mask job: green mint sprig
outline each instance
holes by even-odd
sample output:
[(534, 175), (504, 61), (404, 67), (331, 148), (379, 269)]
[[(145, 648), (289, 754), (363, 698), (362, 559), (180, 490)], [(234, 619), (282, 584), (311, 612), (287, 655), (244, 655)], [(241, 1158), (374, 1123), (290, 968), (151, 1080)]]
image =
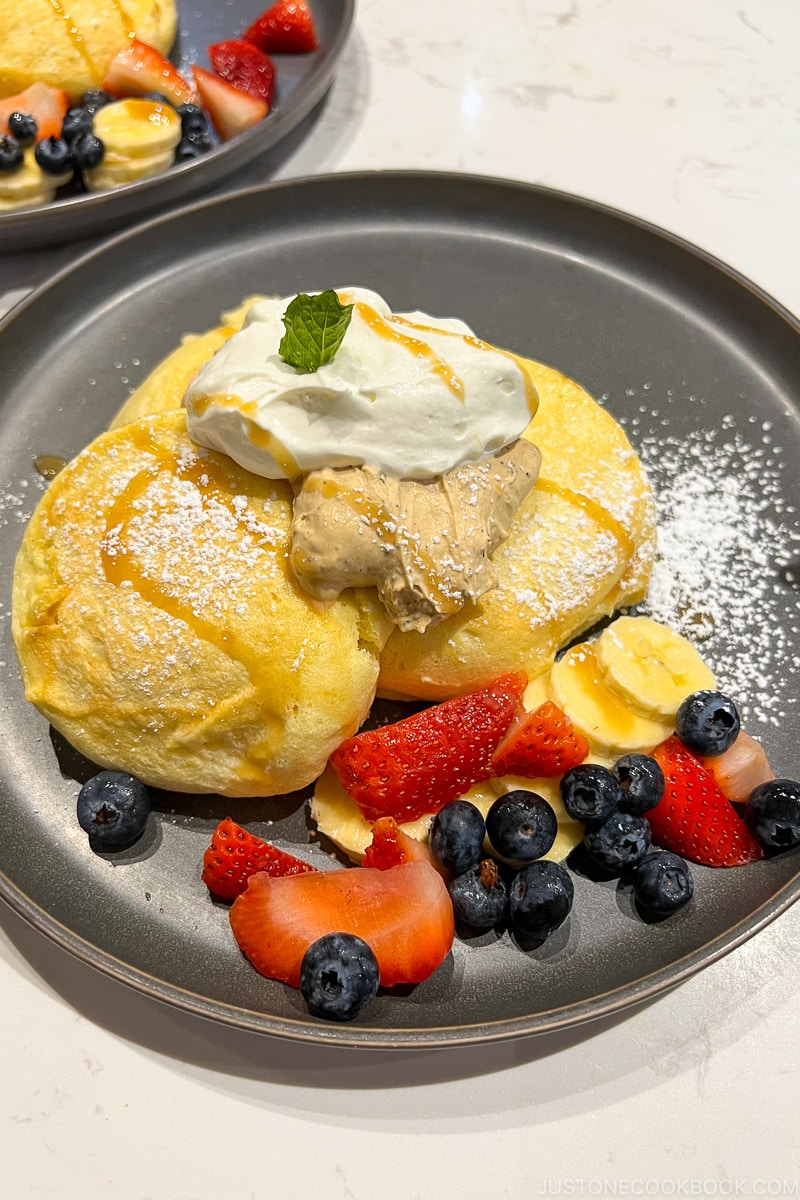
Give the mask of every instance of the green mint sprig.
[(288, 364), (304, 372), (314, 372), (321, 366), (331, 361), (341, 345), (351, 319), (353, 304), (343, 305), (334, 290), (327, 290), (315, 295), (299, 294), (289, 303), (283, 318), (286, 331), (280, 343), (279, 350), (280, 357)]

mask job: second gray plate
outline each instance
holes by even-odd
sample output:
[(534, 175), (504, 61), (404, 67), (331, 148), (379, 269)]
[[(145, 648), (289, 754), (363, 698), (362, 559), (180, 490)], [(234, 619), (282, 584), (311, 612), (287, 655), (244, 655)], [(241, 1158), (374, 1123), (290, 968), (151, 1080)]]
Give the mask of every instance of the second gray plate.
[[(283, 846), (308, 842), (302, 797), (244, 802), (162, 795), (148, 840), (111, 860), (91, 854), (73, 814), (78, 785), (92, 768), (69, 753), (23, 698), (10, 636), (9, 593), (14, 556), (42, 482), (31, 465), (38, 453), (72, 456), (100, 431), (131, 390), (185, 332), (215, 325), (219, 312), (252, 292), (285, 293), (358, 283), (382, 291), (394, 308), (462, 316), (480, 336), (555, 365), (587, 386), (624, 424), (654, 473), (666, 532), (680, 539), (680, 480), (718, 478), (721, 488), (687, 516), (685, 558), (698, 523), (736, 541), (731, 513), (746, 512), (752, 544), (716, 579), (705, 612), (709, 659), (758, 669), (747, 692), (767, 722), (757, 727), (780, 774), (800, 776), (800, 752), (790, 716), (800, 681), (793, 648), (798, 606), (787, 506), (800, 504), (800, 479), (782, 466), (800, 461), (800, 419), (796, 399), (800, 352), (797, 324), (764, 295), (702, 252), (641, 222), (582, 200), (530, 186), (463, 176), (376, 173), (292, 182), (204, 203), (119, 236), (38, 291), (1, 325), (0, 576), (4, 735), (0, 749), (0, 895), (45, 933), (98, 969), (172, 1005), (244, 1028), (303, 1040), (365, 1046), (431, 1046), (509, 1037), (555, 1029), (613, 1012), (671, 986), (751, 935), (792, 901), (800, 889), (797, 852), (730, 872), (697, 868), (694, 904), (663, 924), (647, 924), (637, 917), (624, 890), (576, 874), (576, 903), (569, 923), (540, 951), (523, 953), (507, 937), (456, 944), (452, 957), (425, 983), (405, 995), (382, 995), (357, 1024), (340, 1027), (310, 1020), (298, 993), (258, 976), (241, 957), (231, 937), (225, 908), (211, 902), (199, 878), (202, 855), (218, 817), (228, 814)], [(761, 580), (759, 608), (747, 607), (754, 579)], [(676, 600), (675, 618), (692, 621), (685, 598)], [(704, 558), (724, 552), (711, 537)]]

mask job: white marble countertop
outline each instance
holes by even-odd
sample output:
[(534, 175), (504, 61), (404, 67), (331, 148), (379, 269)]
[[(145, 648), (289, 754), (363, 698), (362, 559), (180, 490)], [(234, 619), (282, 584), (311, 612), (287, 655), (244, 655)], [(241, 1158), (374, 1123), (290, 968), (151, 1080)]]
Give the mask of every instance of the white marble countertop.
[[(649, 1005), (583, 1030), (489, 1047), (409, 1054), (334, 1052), (262, 1039), (180, 1014), (117, 985), (70, 958), (4, 907), (0, 908), (0, 1008), (3, 1013), (3, 1079), (0, 1106), (3, 1194), (13, 1200), (204, 1200), (217, 1197), (310, 1196), (352, 1200), (487, 1195), (799, 1195), (798, 1069), (800, 906), (793, 908), (746, 945)], [(418, 168), (466, 171), (539, 182), (602, 201), (665, 226), (731, 264), (800, 314), (797, 200), (800, 190), (798, 10), (794, 0), (454, 0), (362, 0), (339, 76), (326, 102), (280, 155), (250, 169), (241, 183), (338, 170)], [(2, 276), (8, 289), (26, 284), (20, 262)]]

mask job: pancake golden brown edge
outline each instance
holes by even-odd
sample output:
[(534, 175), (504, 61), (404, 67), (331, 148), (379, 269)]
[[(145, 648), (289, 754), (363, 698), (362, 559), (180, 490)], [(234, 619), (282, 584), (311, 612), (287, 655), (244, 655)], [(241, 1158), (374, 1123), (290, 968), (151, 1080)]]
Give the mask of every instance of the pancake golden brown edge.
[(70, 0), (58, 5), (48, 0), (0, 0), (0, 97), (14, 95), (38, 81), (65, 91), (72, 100), (77, 100), (85, 90), (101, 86), (112, 58), (127, 45), (131, 35), (156, 48), (163, 54), (168, 54), (175, 40), (177, 24), (177, 10), (174, 0)]
[(14, 574), (13, 631), (28, 698), (81, 753), (101, 766), (127, 771), (152, 785), (173, 790), (244, 796), (280, 794), (305, 785), (319, 776), (331, 751), (363, 722), (375, 694), (381, 646), (389, 629), (372, 592), (353, 591), (323, 610), (316, 609), (295, 583), (288, 565), (292, 496), (288, 485), (249, 475), (225, 456), (202, 450), (189, 441), (182, 412), (137, 421), (97, 439), (52, 481), (27, 527)]

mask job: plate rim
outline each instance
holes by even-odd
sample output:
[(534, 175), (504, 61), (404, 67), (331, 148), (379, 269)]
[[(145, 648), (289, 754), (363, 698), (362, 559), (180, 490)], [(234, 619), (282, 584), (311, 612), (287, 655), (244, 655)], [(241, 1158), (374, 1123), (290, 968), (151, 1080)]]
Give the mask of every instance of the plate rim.
[[(536, 1014), (439, 1027), (320, 1026), (299, 1018), (281, 1017), (206, 997), (145, 972), (97, 946), (44, 910), (0, 870), (0, 896), (10, 908), (45, 936), (80, 961), (149, 998), (203, 1019), (215, 1020), (227, 1026), (296, 1042), (359, 1049), (432, 1049), (494, 1042), (545, 1034), (592, 1023), (643, 1003), (679, 984), (750, 939), (788, 909), (800, 895), (800, 863), (797, 872), (760, 905), (716, 937), (649, 973), (598, 995)], [(330, 173), (277, 181), (195, 201), (117, 232), (72, 260), (36, 288), (0, 320), (0, 336), (47, 293), (111, 251), (141, 236), (149, 237), (162, 226), (218, 206), (237, 203), (267, 193), (344, 184), (365, 187), (379, 178), (422, 188), (426, 183), (439, 182), (461, 185), (468, 181), (503, 190), (510, 188), (534, 200), (537, 196), (592, 212), (637, 229), (695, 257), (767, 307), (795, 336), (800, 335), (800, 319), (752, 280), (696, 244), (649, 221), (589, 198), (536, 184), (472, 173), (409, 170), (391, 171), (374, 170)]]

